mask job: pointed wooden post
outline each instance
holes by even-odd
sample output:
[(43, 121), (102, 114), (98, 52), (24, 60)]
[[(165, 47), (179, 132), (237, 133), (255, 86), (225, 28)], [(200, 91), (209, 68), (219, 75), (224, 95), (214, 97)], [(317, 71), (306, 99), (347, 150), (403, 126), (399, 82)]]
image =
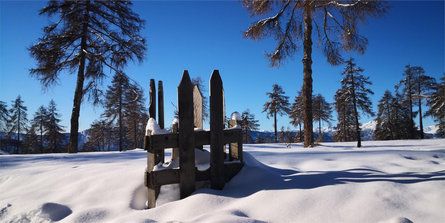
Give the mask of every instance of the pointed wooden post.
[(180, 199), (184, 198), (192, 194), (195, 190), (195, 155), (194, 148), (195, 144), (194, 135), (193, 94), (193, 86), (191, 82), (190, 77), (186, 69), (183, 74), (182, 79), (178, 88), (178, 99), (179, 121), (179, 135), (178, 142), (179, 146), (180, 168)]
[(156, 96), (155, 81), (154, 79), (150, 79), (149, 97), (149, 118), (152, 118), (156, 119)]
[(193, 91), (193, 95), (194, 113), (194, 124), (195, 128), (203, 129), (203, 119), (202, 98), (202, 94), (199, 89), (197, 85), (194, 85)]
[(223, 90), (222, 81), (218, 70), (214, 70), (211, 76), (210, 81), (210, 119), (211, 141), (211, 164), (210, 171), (211, 189), (223, 189), (225, 183), (224, 172), (224, 162), (223, 139), (223, 115)]
[(158, 120), (157, 120), (159, 125), (161, 129), (164, 129), (164, 100), (163, 87), (163, 83), (162, 81), (158, 81)]

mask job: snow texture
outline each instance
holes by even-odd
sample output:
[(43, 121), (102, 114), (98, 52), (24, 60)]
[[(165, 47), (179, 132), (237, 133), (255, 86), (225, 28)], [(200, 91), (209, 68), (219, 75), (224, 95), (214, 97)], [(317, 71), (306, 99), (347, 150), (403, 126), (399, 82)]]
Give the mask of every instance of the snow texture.
[(166, 134), (170, 132), (168, 131), (160, 128), (160, 127), (157, 123), (155, 119), (154, 118), (150, 118), (147, 123), (146, 128), (146, 135), (148, 135), (148, 131), (151, 131), (151, 135), (164, 134)]
[[(264, 144), (244, 145), (245, 167), (221, 190), (214, 190), (204, 187), (185, 199), (179, 200), (178, 185), (163, 185), (155, 209), (145, 210), (146, 190), (142, 182), (147, 160), (146, 152), (140, 149), (124, 152), (104, 152), (69, 154), (0, 155), (0, 222), (212, 222), (375, 222), (398, 223), (421, 222), (442, 222), (445, 218), (445, 139), (374, 141), (364, 141), (362, 148), (355, 148), (356, 142), (338, 143), (324, 143), (314, 148), (303, 148), (301, 144), (292, 144), (290, 149), (283, 144)], [(201, 151), (196, 155), (197, 163), (208, 163), (209, 156), (208, 151)], [(171, 150), (166, 150), (166, 160), (171, 156)]]
[(231, 115), (231, 120), (241, 121), (242, 120), (241, 116), (239, 112), (233, 112)]

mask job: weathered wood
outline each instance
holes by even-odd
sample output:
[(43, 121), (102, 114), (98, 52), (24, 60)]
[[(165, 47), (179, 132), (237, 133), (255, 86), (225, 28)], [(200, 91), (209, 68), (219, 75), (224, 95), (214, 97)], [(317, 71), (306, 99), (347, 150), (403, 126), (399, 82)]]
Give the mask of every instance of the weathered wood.
[[(177, 145), (173, 145), (172, 147), (171, 145), (172, 150), (172, 154), (171, 159), (173, 160), (178, 158), (179, 156), (179, 149)], [(172, 125), (172, 133), (178, 133), (178, 124), (177, 122)], [(171, 140), (177, 143), (179, 141), (177, 140)]]
[(211, 189), (223, 189), (225, 183), (224, 178), (224, 162), (223, 139), (223, 121), (224, 123), (223, 115), (223, 90), (222, 81), (220, 76), (218, 70), (214, 70), (211, 76), (210, 81), (210, 114), (211, 144), (211, 157), (210, 161), (211, 171)]
[[(146, 175), (145, 180), (150, 174), (150, 172), (152, 172), (155, 165), (155, 154), (153, 151), (149, 151), (150, 143), (150, 137), (151, 131), (147, 131), (146, 141), (145, 139), (146, 145), (143, 146), (147, 149), (147, 162)], [(154, 208), (156, 205), (156, 189), (155, 187), (151, 187), (149, 182), (146, 181), (147, 189), (147, 198), (148, 208)]]
[(181, 199), (186, 197), (192, 194), (195, 190), (195, 154), (194, 149), (195, 145), (194, 134), (193, 100), (193, 86), (190, 79), (188, 72), (185, 70), (183, 74), (182, 79), (178, 88), (178, 99), (179, 121), (179, 136), (178, 140), (179, 144), (180, 168), (180, 195)]
[(162, 81), (158, 81), (158, 120), (158, 124), (162, 130), (163, 128), (164, 130), (164, 100), (163, 87), (163, 83)]
[(149, 118), (153, 118), (156, 119), (156, 94), (155, 85), (155, 81), (154, 79), (150, 79), (149, 97)]
[(179, 169), (168, 169), (164, 170), (152, 171), (149, 176), (148, 183), (150, 186), (154, 187), (158, 187), (163, 185), (174, 184), (179, 183), (180, 176), (180, 172)]
[(162, 150), (165, 148), (171, 148), (178, 147), (178, 134), (176, 133), (171, 133), (167, 134), (155, 135), (150, 136), (150, 140), (151, 145), (149, 149)]
[(193, 98), (194, 116), (194, 124), (195, 128), (202, 129), (203, 127), (203, 122), (202, 99), (202, 95), (199, 89), (198, 85), (194, 85), (193, 92)]

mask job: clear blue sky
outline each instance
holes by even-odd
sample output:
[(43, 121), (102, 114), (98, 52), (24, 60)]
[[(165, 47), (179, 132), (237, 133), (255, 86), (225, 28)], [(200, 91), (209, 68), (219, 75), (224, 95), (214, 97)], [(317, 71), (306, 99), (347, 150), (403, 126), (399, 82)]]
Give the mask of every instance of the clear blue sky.
[[(273, 119), (267, 119), (262, 106), (268, 100), (266, 92), (271, 91), (274, 83), (281, 85), (292, 102), (297, 91), (302, 87), (302, 51), (283, 63), (279, 69), (270, 67), (264, 53), (273, 49), (276, 45), (272, 39), (257, 41), (243, 39), (242, 33), (255, 19), (250, 17), (239, 1), (135, 1), (133, 8), (147, 23), (142, 35), (147, 38), (148, 48), (144, 63), (130, 64), (125, 71), (148, 92), (149, 78), (164, 81), (166, 123), (171, 122), (173, 114), (173, 104), (177, 101), (176, 92), (183, 70), (187, 69), (192, 77), (201, 76), (207, 86), (212, 69), (219, 69), (223, 81), (226, 94), (226, 113), (249, 109), (260, 122), (260, 129), (273, 130)], [(394, 85), (401, 79), (406, 64), (423, 66), (427, 74), (438, 79), (445, 72), (444, 57), (444, 1), (421, 2), (411, 1), (391, 1), (392, 8), (384, 18), (368, 20), (367, 24), (360, 27), (360, 33), (367, 37), (369, 41), (368, 49), (364, 55), (348, 54), (356, 59), (357, 64), (365, 70), (364, 74), (370, 76), (375, 94), (372, 98), (374, 105), (374, 111), (377, 111), (377, 101), (382, 97), (385, 90), (393, 90)], [(20, 94), (28, 109), (28, 118), (31, 119), (34, 113), (40, 105), (48, 105), (50, 100), (54, 99), (62, 116), (64, 126), (68, 131), (75, 85), (75, 75), (66, 72), (61, 73), (58, 85), (46, 91), (42, 91), (40, 82), (29, 75), (29, 69), (35, 67), (36, 63), (30, 56), (27, 50), (42, 34), (42, 28), (48, 24), (48, 18), (38, 15), (38, 11), (46, 5), (47, 1), (8, 1), (0, 0), (0, 100), (9, 104)], [(313, 61), (313, 75), (314, 93), (321, 93), (329, 102), (333, 102), (333, 96), (340, 85), (342, 65), (334, 67), (328, 64), (314, 40)], [(93, 120), (98, 119), (103, 110), (83, 101), (80, 117), (80, 130), (87, 129)], [(278, 117), (278, 126), (289, 126), (287, 117)], [(109, 78), (103, 82), (104, 90), (109, 83), (113, 73), (109, 72)], [(369, 121), (373, 117), (363, 117), (362, 123)], [(427, 119), (425, 125), (433, 124), (432, 119)]]

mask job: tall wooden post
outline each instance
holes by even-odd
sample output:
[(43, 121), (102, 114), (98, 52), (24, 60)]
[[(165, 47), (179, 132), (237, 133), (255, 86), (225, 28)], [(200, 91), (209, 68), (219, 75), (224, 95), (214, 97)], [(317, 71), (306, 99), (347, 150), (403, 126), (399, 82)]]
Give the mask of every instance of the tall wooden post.
[[(172, 148), (172, 151), (171, 160), (177, 159), (179, 156), (179, 148), (175, 147), (177, 148)], [(173, 125), (172, 123), (172, 133), (178, 133), (178, 124), (176, 121)]]
[(195, 155), (194, 148), (195, 144), (194, 135), (193, 94), (193, 87), (187, 70), (185, 70), (183, 74), (182, 79), (178, 88), (178, 98), (179, 120), (179, 138), (178, 138), (180, 162), (180, 199), (184, 198), (192, 194), (195, 190)]
[(210, 153), (211, 157), (210, 178), (211, 182), (211, 189), (223, 189), (225, 183), (224, 174), (224, 162), (223, 139), (223, 114), (223, 90), (222, 81), (218, 70), (214, 70), (211, 76), (210, 83), (210, 119), (211, 141), (211, 149)]
[(150, 79), (149, 99), (149, 118), (153, 118), (156, 119), (156, 96), (155, 81), (154, 79)]
[(155, 165), (155, 155), (154, 151), (149, 148), (150, 146), (149, 137), (146, 137), (151, 135), (151, 131), (150, 130), (146, 132), (146, 136), (144, 142), (144, 147), (147, 151), (147, 166), (144, 179), (145, 183), (145, 185), (147, 188), (147, 204), (149, 209), (155, 207), (156, 205), (156, 198), (157, 194), (156, 192), (156, 188), (152, 187), (151, 182), (149, 182), (150, 177), (149, 176), (151, 172), (152, 172)]
[(162, 81), (158, 81), (158, 120), (157, 120), (159, 125), (161, 129), (164, 129), (164, 100), (163, 87), (163, 83)]
[(194, 120), (194, 124), (195, 128), (203, 129), (203, 117), (202, 94), (199, 89), (197, 85), (195, 85), (193, 89), (193, 94)]

